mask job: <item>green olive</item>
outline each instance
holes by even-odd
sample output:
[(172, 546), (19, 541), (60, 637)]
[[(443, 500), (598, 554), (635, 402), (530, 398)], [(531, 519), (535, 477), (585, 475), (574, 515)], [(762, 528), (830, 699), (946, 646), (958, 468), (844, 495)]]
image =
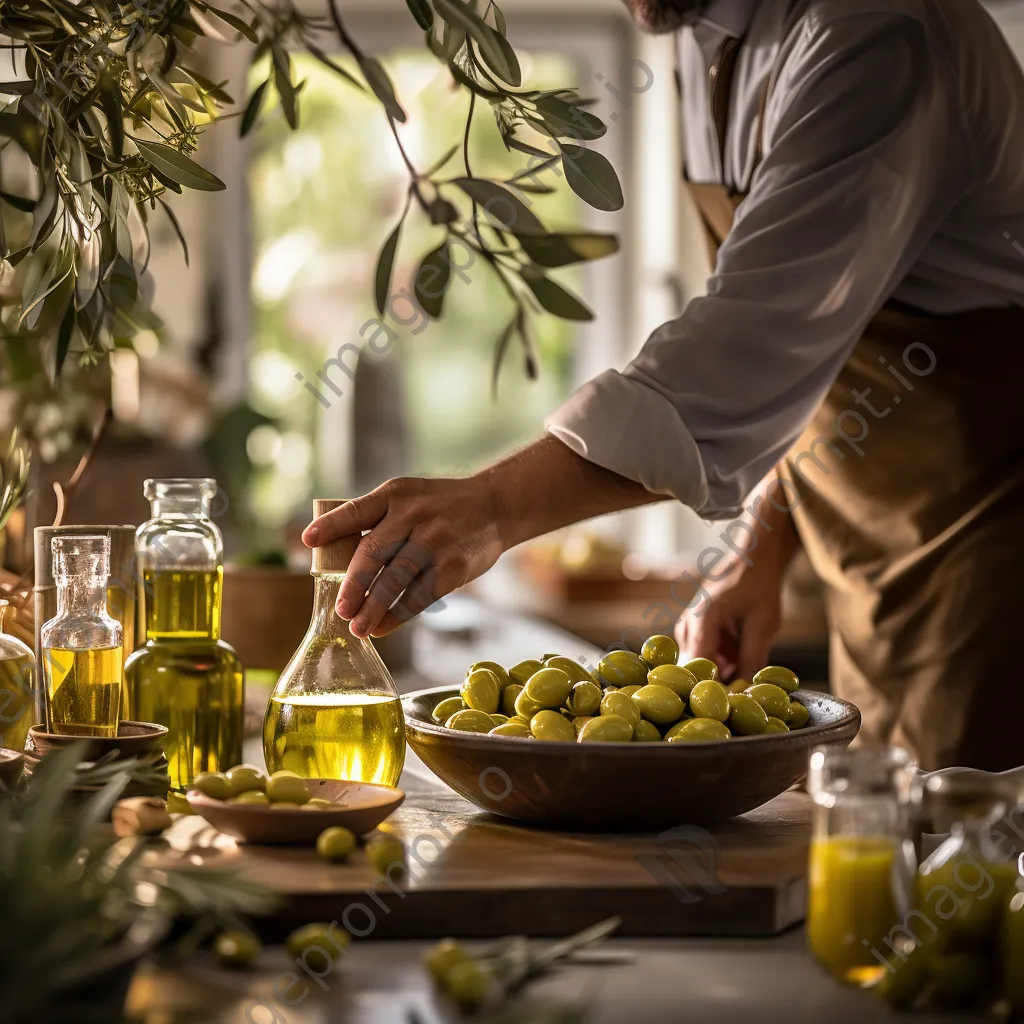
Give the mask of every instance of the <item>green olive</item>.
[(631, 722), (615, 714), (604, 714), (591, 719), (582, 726), (577, 736), (577, 742), (628, 742), (632, 740), (633, 728)]
[(487, 999), (492, 985), (490, 972), (483, 966), (472, 960), (455, 963), (445, 974), (443, 986), (448, 995), (463, 1009), (470, 1010), (480, 1007)]
[(790, 731), (789, 726), (782, 720), (776, 717), (769, 716), (767, 727), (764, 731), (766, 734), (773, 733), (781, 733)]
[(759, 703), (769, 717), (775, 717), (785, 720), (790, 701), (787, 691), (772, 683), (758, 683), (748, 687), (745, 692)]
[(634, 729), (642, 717), (638, 706), (628, 697), (618, 691), (614, 691), (605, 694), (601, 701), (599, 712), (601, 716), (612, 715), (622, 718)]
[(532, 698), (524, 688), (515, 700), (515, 707), (516, 717), (523, 717), (528, 723), (537, 712), (544, 709), (544, 706)]
[(691, 710), (696, 718), (711, 719), (724, 723), (730, 716), (729, 693), (721, 683), (711, 679), (705, 679), (697, 684), (691, 692), (689, 702)]
[(637, 691), (643, 687), (636, 685), (630, 685), (619, 688), (618, 691), (625, 696), (630, 697)]
[(685, 663), (683, 667), (690, 671), (699, 681), (710, 679), (719, 680), (719, 670), (717, 665), (711, 660), (704, 658), (697, 658)]
[(172, 791), (167, 793), (166, 802), (166, 809), (169, 814), (178, 813), (188, 815), (196, 814), (196, 812), (183, 794)]
[(560, 668), (543, 668), (533, 675), (526, 684), (525, 693), (535, 702), (544, 708), (556, 708), (565, 703), (571, 692), (573, 683), (569, 675)]
[(369, 861), (379, 873), (384, 875), (397, 874), (404, 874), (406, 869), (405, 846), (401, 841), (390, 835), (382, 833), (369, 840), (366, 847), (367, 857)]
[(508, 724), (521, 725), (529, 729), (530, 719), (522, 715), (517, 714), (510, 718)]
[(220, 933), (216, 938), (214, 944), (214, 952), (221, 966), (233, 969), (242, 969), (250, 967), (257, 959), (261, 953), (262, 947), (258, 938), (250, 932), (242, 930), (233, 930)]
[(435, 707), (431, 716), (433, 721), (439, 725), (444, 725), (447, 720), (454, 714), (461, 710), (465, 710), (467, 706), (460, 696), (453, 696), (440, 701)]
[(509, 721), (503, 724), (496, 726), (488, 732), (489, 735), (529, 739), (532, 735), (529, 726), (516, 722)]
[(316, 842), (316, 853), (323, 859), (330, 862), (341, 862), (346, 861), (355, 848), (356, 842), (355, 836), (349, 829), (339, 826), (326, 829), (320, 833)]
[(495, 727), (490, 715), (479, 710), (467, 709), (455, 713), (445, 723), (445, 728), (461, 731), (477, 733), (486, 733)]
[(803, 728), (808, 724), (810, 717), (810, 713), (806, 706), (798, 701), (791, 701), (787, 709), (785, 720), (791, 730)]
[(716, 720), (707, 718), (695, 718), (685, 720), (677, 724), (666, 734), (665, 739), (668, 743), (716, 742), (730, 739), (731, 733), (726, 725)]
[(662, 738), (660, 733), (656, 726), (649, 721), (642, 719), (635, 728), (632, 738), (634, 742), (659, 742)]
[(800, 684), (797, 675), (789, 669), (781, 666), (768, 666), (758, 671), (753, 677), (752, 684), (770, 683), (780, 687), (788, 692), (792, 692), (798, 689)]
[(599, 682), (605, 687), (619, 687), (629, 685), (644, 685), (647, 680), (648, 666), (634, 652), (622, 650), (608, 652), (600, 661), (597, 669)]
[(339, 809), (339, 805), (333, 801), (322, 798), (314, 797), (301, 806), (303, 810), (334, 810)]
[(266, 794), (257, 790), (250, 790), (228, 800), (231, 804), (238, 804), (260, 806), (269, 806), (270, 801)]
[(471, 959), (468, 954), (458, 941), (450, 939), (445, 939), (431, 947), (424, 955), (424, 963), (436, 984), (443, 985), (449, 970), (457, 964), (467, 962)]
[(334, 969), (337, 956), (351, 943), (348, 933), (337, 927), (336, 923), (316, 922), (301, 927), (288, 934), (285, 945), (289, 954), (316, 974), (325, 976)]
[(523, 686), (529, 678), (543, 667), (543, 663), (535, 659), (528, 659), (515, 664), (509, 671), (509, 675), (512, 682)]
[(559, 657), (560, 655), (556, 653), (545, 653), (541, 655), (541, 660), (542, 664), (546, 662), (550, 659), (555, 657)]
[(742, 678), (737, 678), (728, 684), (727, 688), (730, 693), (739, 693), (746, 692), (751, 685), (750, 681)]
[(751, 696), (747, 694), (728, 694), (727, 698), (730, 708), (730, 712), (727, 723), (733, 735), (747, 736), (762, 734), (768, 729), (768, 716), (762, 706)]
[(699, 681), (689, 670), (681, 666), (671, 665), (662, 665), (651, 670), (647, 677), (647, 683), (664, 686), (674, 691), (685, 701)]
[(679, 650), (678, 646), (673, 638), (665, 635), (656, 635), (647, 639), (643, 645), (640, 654), (641, 658), (651, 669), (663, 665), (675, 665), (679, 656)]
[(498, 711), (502, 689), (499, 679), (490, 669), (479, 669), (469, 673), (462, 685), (460, 693), (468, 708), (490, 714)]
[(497, 678), (502, 689), (511, 682), (510, 675), (503, 666), (493, 661), (482, 661), (473, 664), (470, 669), (470, 674), (475, 671), (482, 669), (488, 670), (494, 673)]
[(685, 706), (683, 699), (671, 689), (655, 684), (649, 684), (638, 689), (630, 698), (636, 706), (643, 718), (656, 725), (668, 725), (675, 722), (682, 716)]
[(575, 683), (566, 704), (567, 709), (575, 716), (589, 716), (596, 714), (602, 699), (602, 692), (600, 687), (592, 681), (588, 680)]
[(497, 713), (490, 716), (490, 717), (495, 727), (505, 724), (509, 721), (509, 716)]
[(577, 716), (572, 719), (572, 723), (574, 731), (577, 735), (586, 723), (595, 720), (595, 716)]
[(567, 657), (561, 656), (554, 656), (545, 661), (544, 666), (550, 668), (557, 668), (565, 671), (573, 682), (587, 681), (594, 682), (594, 675), (582, 664)]
[(503, 689), (501, 696), (501, 712), (511, 717), (515, 715), (515, 702), (519, 695), (524, 690), (524, 685), (519, 683), (511, 683)]
[(203, 795), (218, 800), (227, 800), (233, 795), (230, 783), (224, 774), (219, 772), (201, 772), (194, 778), (193, 788)]
[(299, 778), (303, 777), (294, 771), (281, 769), (272, 773), (269, 778), (286, 777)]
[(308, 787), (303, 779), (293, 776), (278, 776), (274, 775), (267, 781), (266, 794), (271, 803), (290, 803), (300, 805), (305, 804), (310, 798)]
[(576, 739), (576, 734), (570, 721), (556, 711), (544, 710), (537, 713), (532, 719), (530, 729), (535, 739), (545, 741), (556, 741), (571, 742)]
[(932, 975), (931, 967), (932, 951), (923, 946), (917, 946), (910, 951), (909, 955), (901, 954), (901, 958), (895, 960), (894, 969), (883, 971), (879, 980), (872, 988), (873, 992), (897, 1009), (909, 1009), (929, 985)]

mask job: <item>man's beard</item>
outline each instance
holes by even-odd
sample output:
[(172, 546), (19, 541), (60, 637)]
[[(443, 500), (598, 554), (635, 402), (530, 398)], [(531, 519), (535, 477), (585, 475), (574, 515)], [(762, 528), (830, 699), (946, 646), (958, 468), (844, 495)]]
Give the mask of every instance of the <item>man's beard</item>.
[(692, 23), (708, 5), (709, 0), (624, 0), (634, 20), (642, 30), (657, 34), (673, 32), (685, 25)]

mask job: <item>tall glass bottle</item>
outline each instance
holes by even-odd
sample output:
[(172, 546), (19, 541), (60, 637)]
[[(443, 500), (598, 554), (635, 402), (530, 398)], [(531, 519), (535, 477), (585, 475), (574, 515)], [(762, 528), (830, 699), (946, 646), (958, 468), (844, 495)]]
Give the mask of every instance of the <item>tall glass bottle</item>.
[(185, 790), (199, 772), (225, 769), (241, 762), (244, 706), (244, 672), (235, 650), (220, 639), (223, 572), (223, 541), (219, 530), (210, 517), (211, 503), (218, 490), (211, 479), (146, 480), (144, 494), (151, 503), (152, 518), (138, 529), (136, 540), (139, 586), (140, 630), (146, 642), (126, 663), (127, 688), (134, 718), (167, 726), (169, 733), (165, 743), (172, 789)]
[[(338, 594), (359, 538), (353, 535), (313, 550), (311, 571), (316, 581), (313, 614), (307, 634), (281, 676), (269, 702), (264, 724), (264, 753), (269, 770), (290, 770), (304, 777), (364, 781), (395, 786), (403, 768), (405, 756), (405, 729), (401, 703), (393, 679), (370, 641), (352, 636), (347, 623), (334, 612)], [(314, 518), (344, 504), (336, 500), (314, 501)]]
[(33, 651), (18, 638), (3, 631), (4, 621), (9, 605), (7, 600), (0, 599), (0, 746), (22, 752), (29, 728), (33, 723), (32, 710), (35, 698), (35, 657)]
[(84, 535), (53, 538), (53, 572), (57, 587), (57, 615), (42, 625), (40, 632), (47, 729), (52, 732), (67, 735), (110, 737), (117, 736), (123, 678), (123, 633), (121, 625), (107, 612), (107, 585), (110, 572), (110, 541), (108, 536)]

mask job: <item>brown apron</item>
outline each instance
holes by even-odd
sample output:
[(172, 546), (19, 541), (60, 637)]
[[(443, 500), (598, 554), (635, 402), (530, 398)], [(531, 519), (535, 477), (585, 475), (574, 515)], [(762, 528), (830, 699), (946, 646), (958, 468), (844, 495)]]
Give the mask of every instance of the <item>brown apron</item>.
[[(859, 705), (864, 717), (860, 743), (905, 745), (928, 771), (957, 763), (999, 772), (1024, 762), (1024, 622), (1017, 618), (1024, 571), (1024, 405), (1019, 386), (1024, 377), (1024, 310), (1016, 308), (977, 310), (950, 316), (931, 315), (891, 301), (876, 315), (806, 430), (780, 466), (775, 502), (790, 507), (806, 553), (825, 587), (830, 627), (830, 673), (833, 692)], [(724, 186), (688, 183), (716, 251), (726, 238), (743, 197)], [(736, 46), (730, 59), (728, 47), (713, 75), (713, 106), (723, 149)], [(869, 387), (872, 410), (856, 401)]]

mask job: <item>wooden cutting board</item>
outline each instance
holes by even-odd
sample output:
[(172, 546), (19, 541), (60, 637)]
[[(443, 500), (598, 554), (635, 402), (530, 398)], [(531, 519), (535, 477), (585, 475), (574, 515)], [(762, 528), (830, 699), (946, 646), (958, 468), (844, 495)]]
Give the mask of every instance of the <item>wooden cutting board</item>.
[(409, 775), (403, 781), (408, 800), (387, 823), (406, 843), (409, 865), (408, 877), (391, 885), (376, 873), (359, 850), (347, 865), (325, 864), (308, 848), (239, 845), (194, 816), (177, 820), (165, 843), (146, 855), (154, 865), (237, 870), (250, 879), (276, 890), (283, 898), (282, 910), (265, 926), (265, 939), (279, 939), (291, 928), (310, 921), (337, 921), (356, 937), (376, 939), (487, 938), (513, 934), (563, 936), (610, 916), (622, 916), (621, 936), (763, 936), (776, 934), (803, 920), (806, 907), (806, 869), (810, 827), (810, 800), (803, 792), (790, 791), (749, 815), (707, 828), (683, 827), (657, 836), (572, 834), (527, 829), (481, 811), (440, 784)]

